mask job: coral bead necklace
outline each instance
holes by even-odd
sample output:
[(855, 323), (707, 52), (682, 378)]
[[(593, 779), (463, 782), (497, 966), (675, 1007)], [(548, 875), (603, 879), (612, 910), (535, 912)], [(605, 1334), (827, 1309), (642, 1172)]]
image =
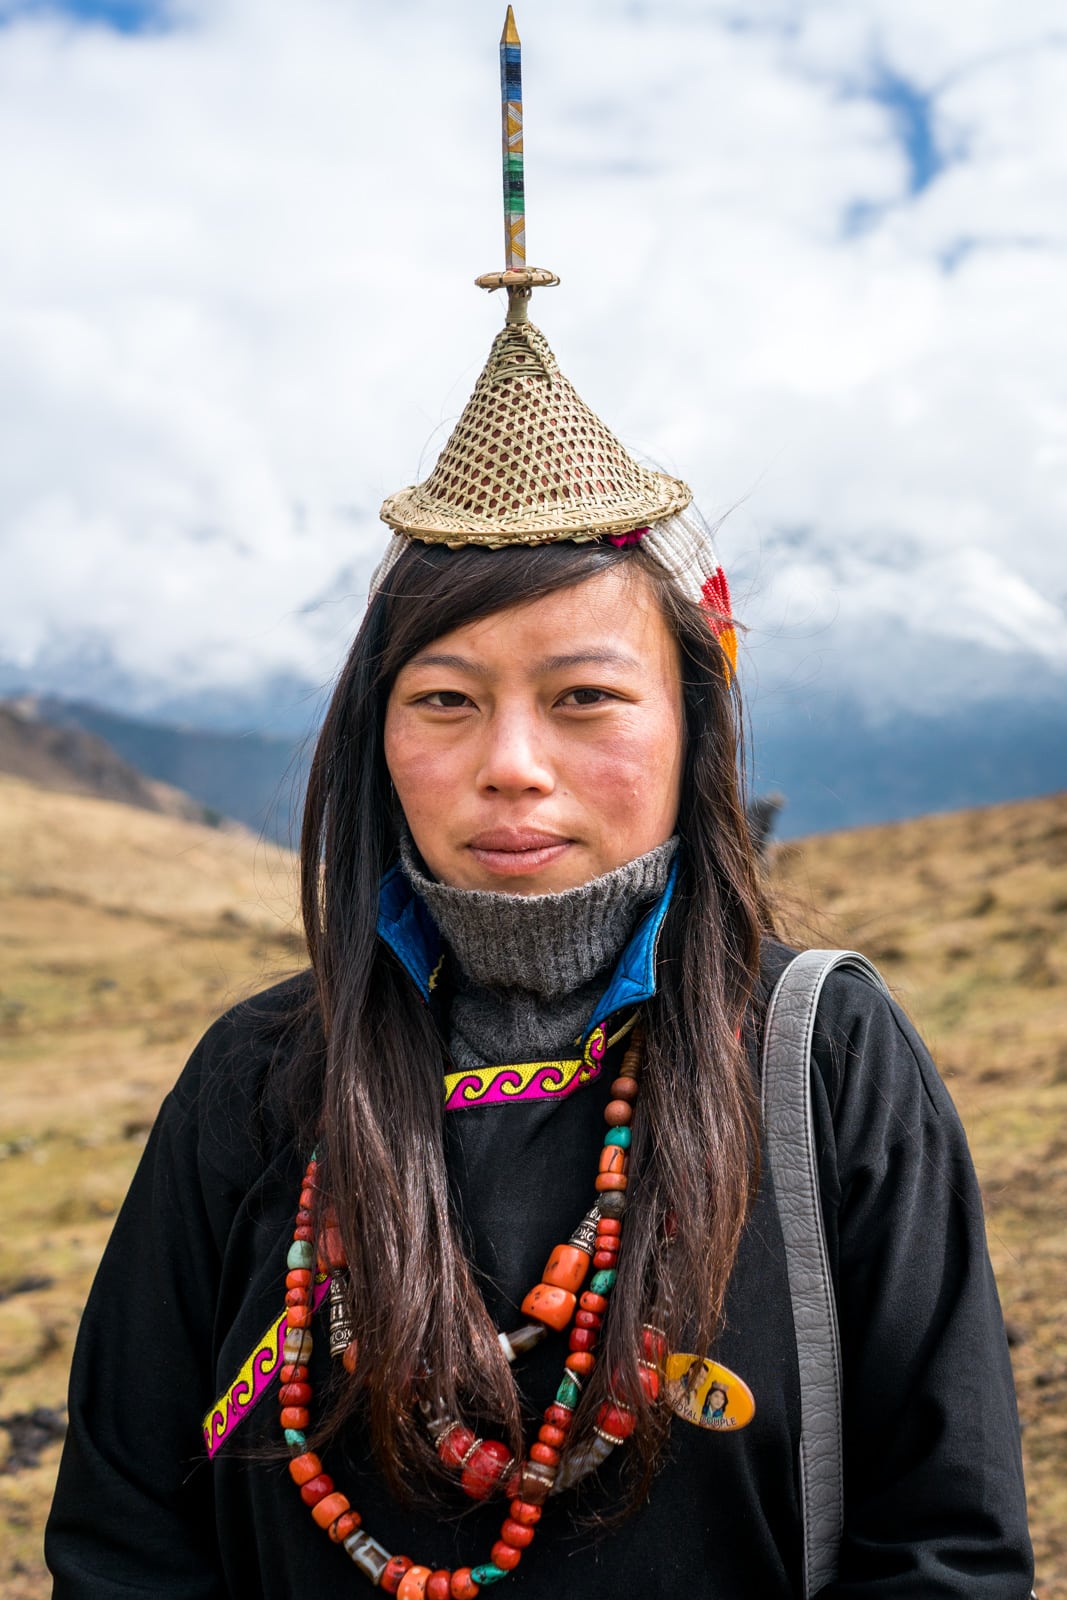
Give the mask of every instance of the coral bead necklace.
[[(600, 1405), (592, 1446), (581, 1454), (563, 1452), (584, 1381), (595, 1370), (598, 1336), (614, 1284), (625, 1209), (632, 1111), (638, 1092), (643, 1036), (638, 1023), (604, 1113), (607, 1126), (596, 1181), (597, 1204), (567, 1244), (554, 1248), (540, 1281), (526, 1296), (521, 1309), (538, 1327), (500, 1338), (506, 1352), (525, 1348), (544, 1328), (561, 1332), (570, 1327), (569, 1346), (559, 1387), (525, 1459), (517, 1464), (505, 1444), (479, 1438), (429, 1400), (421, 1406), (441, 1461), (461, 1473), (461, 1486), (471, 1498), (483, 1500), (502, 1487), (511, 1503), (488, 1561), (472, 1568), (435, 1569), (387, 1551), (361, 1528), (361, 1517), (306, 1446), (312, 1396), (308, 1363), (312, 1347), (310, 1328), (316, 1264), (322, 1273), (344, 1264), (338, 1235), (326, 1224), (319, 1258), (315, 1250), (316, 1162), (314, 1155), (305, 1173), (287, 1265), (287, 1325), (280, 1388), (281, 1423), (291, 1454), (289, 1472), (315, 1522), (374, 1584), (401, 1600), (469, 1600), (514, 1569), (533, 1540), (546, 1497), (596, 1468), (635, 1428), (634, 1412), (612, 1400)], [(643, 1390), (650, 1401), (658, 1395), (662, 1341), (655, 1329), (645, 1328), (639, 1371)], [(583, 1288), (591, 1257), (592, 1272), (587, 1288)]]

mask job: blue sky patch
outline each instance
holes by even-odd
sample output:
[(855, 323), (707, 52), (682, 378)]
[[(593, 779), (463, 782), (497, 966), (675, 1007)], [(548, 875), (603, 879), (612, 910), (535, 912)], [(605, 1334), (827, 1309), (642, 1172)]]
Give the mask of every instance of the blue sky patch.
[(158, 31), (167, 23), (167, 6), (164, 0), (15, 0), (15, 3), (0, 9), (0, 26), (28, 15), (49, 15), (66, 17), (75, 22), (109, 27), (118, 32), (131, 35)]

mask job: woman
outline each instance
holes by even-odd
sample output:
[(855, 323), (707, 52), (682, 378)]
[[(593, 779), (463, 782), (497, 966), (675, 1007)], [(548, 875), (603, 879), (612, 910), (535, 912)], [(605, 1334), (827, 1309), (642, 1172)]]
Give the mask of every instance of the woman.
[[(733, 636), (725, 581), (682, 484), (638, 467), (578, 400), (525, 315), (529, 283), (512, 285), (510, 321), (431, 479), (385, 503), (396, 537), (328, 713), (312, 768), (303, 839), (303, 896), (312, 972), (235, 1008), (207, 1034), (163, 1109), (94, 1286), (74, 1365), (68, 1439), (47, 1541), (58, 1596), (343, 1594), (372, 1580), (401, 1599), (465, 1600), (503, 1578), (524, 1595), (785, 1597), (802, 1593), (796, 1342), (771, 1176), (761, 1162), (757, 1083), (762, 1011), (788, 955), (772, 938), (738, 785)], [(966, 1141), (930, 1060), (903, 1015), (857, 978), (836, 976), (823, 991), (813, 1063), (823, 1204), (840, 1317), (844, 1373), (846, 1520), (839, 1575), (822, 1600), (1028, 1596), (1031, 1576), (1011, 1375)], [(701, 1415), (666, 1370), (681, 1363), (752, 1397), (741, 1427)], [(259, 1346), (276, 1383), (259, 1405), (246, 1404), (263, 1375), (245, 1360)], [(265, 1339), (286, 1297), (289, 1322)]]

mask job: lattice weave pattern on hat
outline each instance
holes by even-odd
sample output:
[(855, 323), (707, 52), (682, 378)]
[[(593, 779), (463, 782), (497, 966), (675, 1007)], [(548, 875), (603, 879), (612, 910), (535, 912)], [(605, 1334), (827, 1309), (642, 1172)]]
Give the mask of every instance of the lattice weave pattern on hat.
[(385, 501), (380, 515), (394, 528), (429, 542), (496, 545), (590, 538), (609, 532), (621, 532), (668, 516), (689, 504), (692, 491), (681, 481), (639, 465), (581, 399), (561, 372), (542, 332), (529, 322), (507, 325), (496, 338), (484, 370), (432, 473), (421, 485), (398, 492)]

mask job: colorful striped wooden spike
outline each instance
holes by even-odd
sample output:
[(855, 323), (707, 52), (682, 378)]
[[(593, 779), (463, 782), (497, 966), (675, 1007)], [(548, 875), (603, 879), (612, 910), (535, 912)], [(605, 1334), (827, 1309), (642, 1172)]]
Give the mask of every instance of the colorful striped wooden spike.
[(505, 225), (506, 266), (508, 270), (525, 267), (526, 262), (521, 70), (521, 45), (511, 5), (509, 4), (500, 45), (502, 113), (503, 190)]

